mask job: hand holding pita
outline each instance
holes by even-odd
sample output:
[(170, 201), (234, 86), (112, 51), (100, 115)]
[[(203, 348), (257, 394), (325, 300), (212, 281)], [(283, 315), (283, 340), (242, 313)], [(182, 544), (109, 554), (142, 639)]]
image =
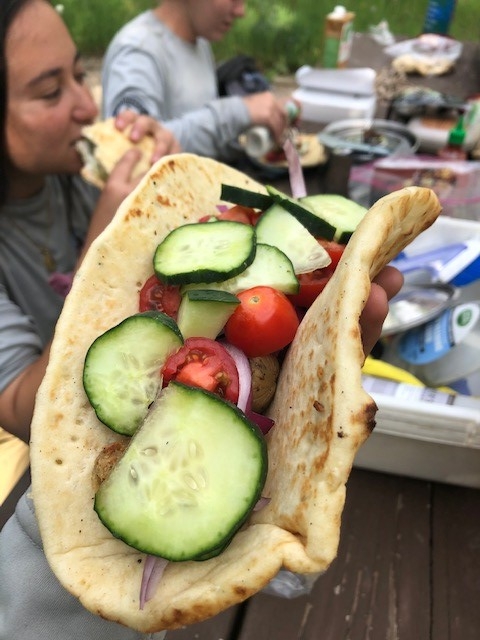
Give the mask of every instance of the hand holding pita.
[(150, 159), (152, 164), (165, 155), (181, 152), (181, 148), (179, 143), (170, 131), (164, 127), (155, 119), (147, 115), (138, 114), (132, 111), (126, 110), (120, 113), (115, 119), (115, 127), (123, 132), (127, 127), (131, 126), (128, 136), (132, 142), (137, 143), (143, 138), (148, 135), (154, 138), (155, 144), (153, 153)]
[(366, 355), (368, 355), (381, 335), (382, 326), (388, 312), (388, 301), (399, 292), (403, 283), (403, 277), (400, 271), (393, 267), (387, 265), (378, 275), (372, 283), (369, 297), (360, 318), (360, 323), (362, 335), (363, 348)]

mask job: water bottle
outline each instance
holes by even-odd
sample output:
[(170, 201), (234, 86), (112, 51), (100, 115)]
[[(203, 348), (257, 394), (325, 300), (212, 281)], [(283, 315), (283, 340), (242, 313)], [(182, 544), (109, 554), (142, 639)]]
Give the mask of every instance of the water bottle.
[(427, 7), (423, 29), (423, 33), (433, 33), (443, 35), (448, 35), (449, 30), (454, 14), (456, 4), (456, 0), (429, 0)]

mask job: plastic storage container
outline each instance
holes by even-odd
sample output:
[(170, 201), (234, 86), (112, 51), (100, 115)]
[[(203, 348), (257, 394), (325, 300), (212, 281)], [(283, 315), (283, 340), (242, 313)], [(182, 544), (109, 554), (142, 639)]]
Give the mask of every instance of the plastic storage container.
[(376, 73), (373, 68), (341, 69), (319, 69), (304, 65), (297, 70), (295, 77), (298, 87), (291, 96), (301, 104), (301, 120), (323, 123), (328, 123), (347, 118), (373, 118), (376, 107), (376, 98), (375, 85)]
[[(377, 424), (372, 434), (360, 449), (355, 460), (355, 466), (374, 470), (471, 487), (480, 488), (480, 412), (474, 408), (457, 404), (442, 404), (378, 391), (370, 393), (378, 405), (376, 420)], [(454, 242), (464, 242), (473, 238), (480, 238), (480, 222), (440, 216), (432, 226), (421, 234), (406, 248), (405, 253), (412, 256)], [(471, 298), (480, 297), (480, 280), (469, 285)]]

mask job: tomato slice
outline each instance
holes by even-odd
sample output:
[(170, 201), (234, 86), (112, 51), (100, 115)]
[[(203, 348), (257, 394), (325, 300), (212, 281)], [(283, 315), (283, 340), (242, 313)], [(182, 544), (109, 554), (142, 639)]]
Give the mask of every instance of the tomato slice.
[(332, 261), (329, 267), (334, 270), (338, 264), (343, 254), (346, 245), (337, 243), (338, 242), (323, 240), (325, 239), (318, 239), (319, 244), (323, 246), (329, 255)]
[(277, 148), (279, 149), (274, 149), (270, 151), (265, 154), (265, 162), (273, 164), (282, 162), (286, 162), (286, 156), (285, 151), (281, 148)]
[(139, 299), (139, 309), (141, 312), (151, 310), (159, 311), (168, 315), (174, 319), (177, 319), (178, 311), (181, 300), (180, 288), (175, 285), (168, 285), (163, 283), (153, 274), (144, 284), (140, 292)]
[(299, 324), (298, 316), (292, 304), (283, 293), (273, 288), (265, 286), (257, 286), (237, 294), (240, 303), (228, 320), (225, 327), (225, 334), (227, 341), (243, 351), (249, 357), (253, 357), (267, 355), (280, 350), (289, 344), (293, 339)]
[(288, 296), (289, 300), (296, 306), (304, 308), (310, 307), (314, 301), (323, 290), (334, 272), (346, 246), (332, 241), (327, 241), (320, 238), (319, 242), (326, 250), (331, 258), (331, 262), (327, 267), (304, 274), (298, 274), (298, 278), (300, 286), (297, 294)]
[(256, 210), (252, 208), (239, 205), (234, 205), (228, 209), (218, 214), (218, 218), (221, 220), (231, 220), (253, 225), (258, 217)]
[(201, 388), (210, 391), (235, 404), (238, 400), (239, 386), (239, 379), (236, 364), (232, 357), (219, 342), (206, 338), (187, 338), (182, 347), (168, 358), (162, 370), (164, 387), (172, 380), (176, 380), (185, 384)]

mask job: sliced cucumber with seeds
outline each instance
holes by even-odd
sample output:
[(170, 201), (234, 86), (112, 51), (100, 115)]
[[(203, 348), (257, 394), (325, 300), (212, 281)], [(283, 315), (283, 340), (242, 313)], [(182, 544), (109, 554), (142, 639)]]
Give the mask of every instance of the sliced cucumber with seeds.
[(366, 208), (351, 200), (340, 195), (332, 194), (316, 194), (318, 195), (307, 196), (301, 199), (300, 203), (308, 206), (315, 214), (318, 218), (331, 224), (335, 229), (333, 240), (342, 244), (346, 244), (360, 222), (367, 212)]
[(273, 200), (270, 195), (231, 185), (221, 184), (221, 200), (235, 204), (256, 209), (263, 211), (273, 204)]
[[(296, 294), (299, 289), (299, 282), (295, 274), (291, 260), (279, 248), (266, 244), (257, 244), (256, 256), (253, 262), (245, 271), (233, 278), (220, 282), (211, 283), (209, 287), (222, 291), (227, 291), (233, 294), (237, 294), (255, 286), (267, 286), (272, 287), (287, 294)], [(182, 292), (195, 289), (205, 288), (205, 284), (190, 284), (182, 287)]]
[(322, 238), (326, 240), (331, 240), (335, 237), (336, 228), (327, 219), (323, 219), (317, 211), (312, 208), (306, 198), (298, 200), (290, 197), (271, 186), (266, 186), (267, 190), (270, 194), (275, 202), (294, 216), (302, 225), (306, 227), (315, 238)]
[(90, 347), (86, 355), (83, 373), (83, 385), (88, 398), (99, 420), (114, 431), (126, 435), (132, 435), (140, 426), (157, 394), (161, 383), (160, 369), (168, 356), (182, 346), (183, 340), (177, 325), (170, 317), (156, 311), (146, 311), (129, 317), (97, 338)]
[(204, 337), (215, 339), (220, 333), (228, 319), (240, 302), (236, 296), (226, 291), (197, 289), (188, 291), (183, 294), (181, 303), (178, 311), (177, 322), (180, 330), (184, 338), (193, 337)]
[(310, 232), (294, 216), (279, 205), (274, 205), (261, 215), (255, 228), (258, 243), (268, 243), (277, 247), (288, 256), (293, 265), (294, 272), (298, 274), (307, 273), (327, 266), (331, 261), (329, 255)]
[(207, 283), (225, 280), (240, 273), (253, 262), (255, 255), (255, 233), (252, 226), (231, 221), (204, 222), (180, 226), (169, 233), (155, 251), (153, 264), (157, 278), (168, 284), (183, 284), (189, 282), (203, 282)]
[(173, 382), (162, 391), (141, 428), (133, 438), (126, 452), (96, 494), (95, 509), (101, 520), (113, 535), (139, 550), (171, 561), (200, 560), (220, 553), (246, 519), (260, 497), (267, 473), (267, 453), (265, 441), (259, 430), (234, 406), (204, 390)]

